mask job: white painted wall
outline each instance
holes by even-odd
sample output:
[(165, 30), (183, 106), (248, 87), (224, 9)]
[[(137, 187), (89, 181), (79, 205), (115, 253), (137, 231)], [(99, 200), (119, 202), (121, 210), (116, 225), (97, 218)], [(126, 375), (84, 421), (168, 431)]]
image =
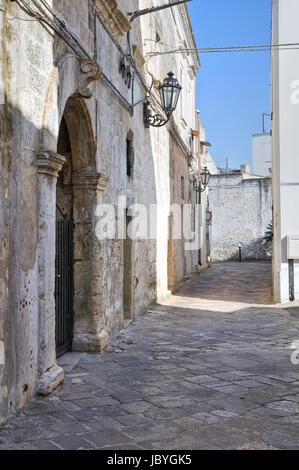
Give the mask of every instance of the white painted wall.
[(207, 167), (211, 175), (216, 175), (220, 172), (219, 171), (212, 156), (210, 152), (206, 150), (205, 152), (204, 163)]
[[(289, 298), (288, 265), (286, 254), (286, 240), (288, 235), (299, 234), (298, 204), (299, 200), (299, 160), (298, 156), (299, 146), (299, 50), (272, 50), (272, 102), (273, 120), (272, 125), (273, 147), (272, 155), (273, 161), (273, 171), (274, 241), (273, 261), (274, 289), (275, 302), (287, 302)], [(299, 0), (273, 0), (272, 5), (273, 9), (272, 22), (272, 44), (299, 43), (299, 30), (298, 26), (299, 10)], [(297, 263), (295, 271), (295, 299), (299, 300), (299, 266)]]
[[(168, 217), (170, 213), (171, 196), (170, 191), (169, 138), (168, 125), (159, 129), (153, 128), (149, 129), (154, 162), (156, 190), (156, 199), (159, 205), (158, 212), (156, 256), (157, 274), (156, 294), (159, 300), (169, 295), (167, 269), (168, 223)], [(195, 129), (196, 76), (195, 69), (199, 67), (197, 55), (177, 54), (159, 55), (154, 58), (149, 59), (144, 67), (145, 71), (150, 71), (156, 81), (162, 82), (169, 71), (173, 72), (183, 87), (176, 110), (173, 114), (173, 120), (180, 136), (186, 147), (190, 150), (191, 140), (191, 129)], [(177, 8), (168, 9), (141, 17), (141, 24), (144, 58), (151, 52), (164, 53), (167, 49), (164, 44), (171, 44), (175, 49), (184, 43), (184, 47), (194, 47), (194, 41), (188, 27), (188, 18), (185, 5)], [(149, 7), (151, 3), (156, 6), (164, 4), (164, 0), (157, 0), (153, 2), (141, 2), (141, 6), (145, 8)], [(145, 73), (145, 78), (149, 86), (151, 85), (151, 77), (149, 73)], [(152, 93), (159, 99), (159, 95), (155, 86)]]
[(265, 133), (261, 134), (256, 134), (252, 135), (252, 161), (253, 169), (252, 171), (254, 175), (265, 176), (271, 176), (272, 172), (272, 165), (271, 142), (271, 137), (270, 133)]
[(247, 177), (241, 174), (224, 174), (211, 177), (209, 187), (209, 208), (213, 213), (212, 229), (211, 260), (218, 261), (236, 260), (239, 256), (239, 246), (242, 246), (242, 259), (265, 259), (270, 258), (271, 246), (267, 246), (263, 243), (263, 239), (267, 225), (270, 223), (272, 216), (271, 178), (259, 178)]

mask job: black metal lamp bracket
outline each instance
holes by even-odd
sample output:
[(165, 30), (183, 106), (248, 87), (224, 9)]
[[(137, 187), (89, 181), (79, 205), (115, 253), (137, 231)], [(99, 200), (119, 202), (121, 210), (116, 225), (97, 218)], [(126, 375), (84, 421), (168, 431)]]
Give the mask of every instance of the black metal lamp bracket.
[(168, 115), (166, 120), (161, 114), (158, 113), (154, 115), (153, 116), (149, 106), (150, 102), (148, 100), (144, 102), (143, 107), (143, 114), (144, 124), (146, 128), (149, 128), (150, 126), (155, 127), (162, 127), (168, 123), (171, 115)]
[(193, 0), (177, 0), (170, 4), (166, 4), (156, 7), (148, 8), (143, 10), (139, 10), (134, 12), (128, 12), (128, 16), (130, 16), (130, 23), (132, 23), (137, 17), (152, 13), (163, 10), (169, 8), (186, 3)]

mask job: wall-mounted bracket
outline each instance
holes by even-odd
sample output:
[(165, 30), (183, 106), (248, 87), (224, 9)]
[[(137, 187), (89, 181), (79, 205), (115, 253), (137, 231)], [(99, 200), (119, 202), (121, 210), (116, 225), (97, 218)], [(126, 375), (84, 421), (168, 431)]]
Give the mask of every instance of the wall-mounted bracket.
[(128, 12), (128, 16), (130, 16), (130, 23), (132, 23), (137, 17), (152, 13), (163, 10), (169, 8), (192, 1), (193, 0), (179, 0), (169, 4), (167, 4), (156, 7), (149, 8), (133, 12)]

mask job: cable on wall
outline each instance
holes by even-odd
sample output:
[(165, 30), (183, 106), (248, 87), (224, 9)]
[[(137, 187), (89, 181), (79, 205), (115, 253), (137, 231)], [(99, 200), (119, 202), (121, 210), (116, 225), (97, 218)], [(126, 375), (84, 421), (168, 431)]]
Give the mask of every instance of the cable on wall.
[[(39, 3), (37, 0), (31, 0), (34, 5), (39, 9), (40, 13), (31, 7), (26, 0), (16, 0), (16, 2), (23, 11), (34, 19), (26, 21), (37, 21), (51, 28), (57, 35), (62, 38), (78, 57), (83, 58), (91, 58), (91, 56), (78, 40), (67, 27), (64, 21), (59, 18), (47, 3), (45, 0), (40, 0), (44, 6), (55, 19), (54, 21)], [(113, 94), (120, 103), (131, 114), (133, 114), (133, 108), (127, 100), (108, 77), (102, 72), (101, 79), (105, 85)], [(15, 17), (15, 19), (23, 20), (23, 18)]]

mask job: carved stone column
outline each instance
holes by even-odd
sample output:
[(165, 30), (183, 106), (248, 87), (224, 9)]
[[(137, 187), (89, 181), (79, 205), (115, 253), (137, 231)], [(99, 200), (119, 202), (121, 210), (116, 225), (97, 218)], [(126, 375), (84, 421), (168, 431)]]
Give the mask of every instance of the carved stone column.
[(55, 300), (54, 296), (55, 288), (55, 249), (56, 227), (56, 186), (58, 174), (62, 168), (65, 161), (64, 156), (49, 152), (45, 152), (37, 155), (37, 162), (39, 178), (39, 212), (40, 210), (39, 221), (38, 258), (39, 280), (39, 346), (38, 369), (39, 378), (37, 388), (39, 394), (46, 395), (52, 392), (64, 379), (64, 372), (62, 368), (57, 365), (56, 358), (55, 327)]
[(96, 236), (96, 208), (99, 201), (99, 192), (104, 190), (108, 182), (108, 178), (103, 174), (88, 170), (73, 171), (73, 200), (75, 232), (74, 235), (74, 276), (75, 280), (74, 293), (74, 310), (75, 314), (74, 325), (73, 350), (78, 351), (90, 351), (92, 352), (101, 351), (108, 345), (109, 337), (105, 330), (104, 319), (104, 312), (103, 292), (100, 286), (100, 280), (104, 275), (103, 269), (100, 258), (100, 242)]

